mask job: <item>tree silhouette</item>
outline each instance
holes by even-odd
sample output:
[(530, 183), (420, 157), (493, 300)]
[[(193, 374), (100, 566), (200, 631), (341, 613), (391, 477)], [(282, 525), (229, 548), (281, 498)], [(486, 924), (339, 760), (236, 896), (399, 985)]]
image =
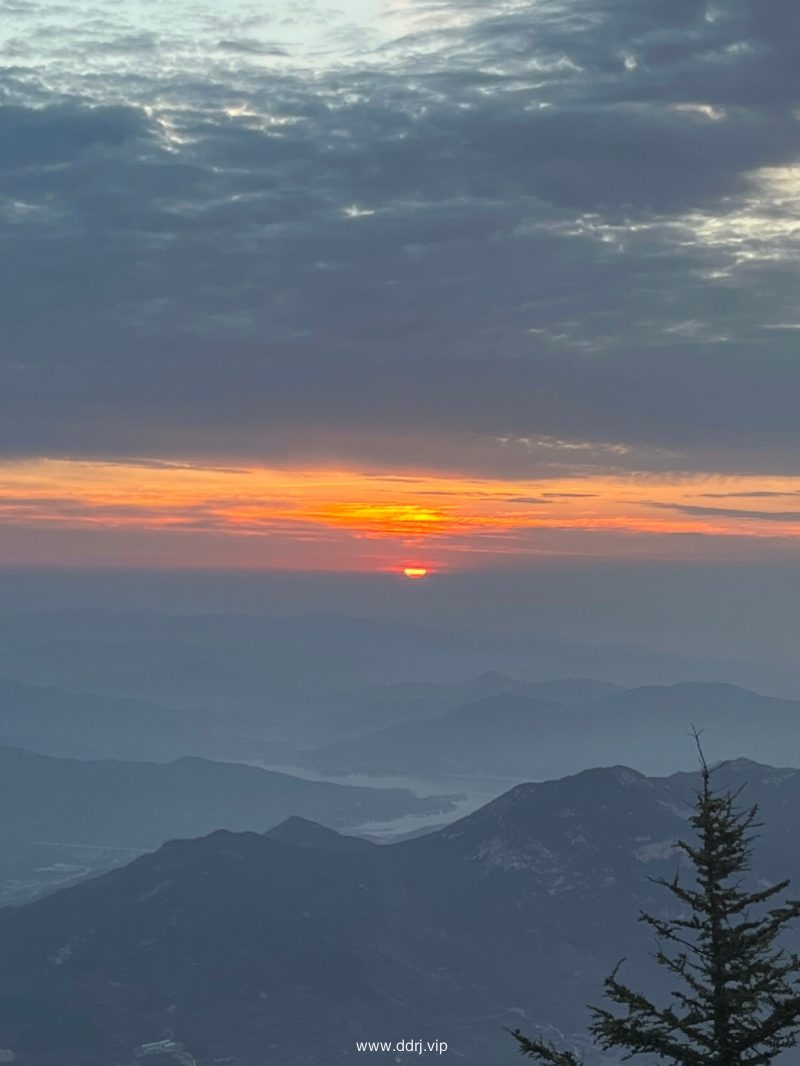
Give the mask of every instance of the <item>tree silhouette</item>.
[[(644, 913), (639, 918), (654, 929), (657, 939), (656, 960), (679, 984), (667, 1006), (659, 1006), (621, 981), (619, 964), (604, 983), (605, 993), (613, 1008), (591, 1007), (592, 1019), (589, 1030), (596, 1044), (604, 1050), (620, 1049), (625, 1059), (644, 1053), (681, 1066), (766, 1066), (785, 1050), (796, 1046), (800, 1028), (800, 958), (779, 948), (775, 941), (790, 921), (800, 915), (800, 901), (790, 900), (771, 908), (764, 906), (789, 887), (786, 880), (754, 892), (743, 888), (759, 823), (757, 807), (741, 808), (736, 804), (741, 790), (714, 790), (711, 774), (695, 731), (702, 781), (690, 822), (697, 836), (695, 844), (679, 841), (676, 846), (689, 858), (695, 873), (695, 885), (687, 888), (676, 873), (673, 879), (655, 880), (678, 900), (681, 916), (667, 921)], [(581, 1066), (577, 1055), (513, 1030), (523, 1054), (551, 1066)]]

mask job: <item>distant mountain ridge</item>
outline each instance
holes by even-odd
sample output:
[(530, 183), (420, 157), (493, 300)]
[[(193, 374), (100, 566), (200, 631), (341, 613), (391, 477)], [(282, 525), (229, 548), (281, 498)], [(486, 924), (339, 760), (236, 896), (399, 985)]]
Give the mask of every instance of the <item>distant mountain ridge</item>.
[(181, 709), (195, 708), (260, 715), (266, 703), (275, 712), (288, 710), (287, 725), (298, 712), (315, 711), (334, 694), (352, 693), (365, 687), (392, 685), (407, 678), (409, 662), (414, 664), (414, 676), (426, 682), (453, 682), (488, 670), (542, 681), (554, 677), (589, 677), (630, 687), (635, 685), (721, 679), (763, 691), (778, 689), (800, 694), (800, 672), (761, 663), (699, 659), (662, 653), (644, 647), (584, 645), (548, 636), (489, 637), (430, 626), (324, 611), (285, 615), (216, 613), (177, 614), (155, 611), (62, 610), (0, 615), (0, 675), (33, 684), (48, 684), (71, 691), (137, 699)]
[(548, 681), (529, 681), (510, 677), (499, 671), (488, 671), (464, 682), (429, 684), (412, 682), (354, 693), (350, 698), (351, 706), (333, 717), (329, 725), (332, 731), (351, 736), (404, 722), (433, 719), (470, 702), (504, 693), (555, 702), (568, 706), (573, 706), (595, 702), (622, 691), (622, 687), (608, 682), (585, 679), (559, 679)]
[(647, 773), (670, 773), (690, 762), (686, 736), (692, 726), (706, 730), (710, 742), (723, 758), (731, 758), (744, 749), (764, 763), (793, 761), (800, 765), (800, 701), (782, 700), (721, 683), (682, 683), (671, 686), (650, 686), (616, 691), (602, 698), (569, 706), (524, 695), (502, 692), (458, 706), (437, 717), (399, 723), (345, 740), (336, 741), (304, 753), (297, 761), (329, 774), (360, 773), (428, 776), (451, 774), (519, 777), (520, 781), (573, 773), (592, 765), (610, 765), (623, 761)]
[(236, 717), (202, 710), (182, 711), (132, 698), (72, 692), (49, 685), (37, 685), (0, 677), (0, 736), (4, 742), (16, 743), (45, 754), (82, 758), (115, 757), (152, 760), (167, 759), (189, 753), (222, 756), (227, 752), (258, 751), (260, 743), (266, 755), (270, 748), (265, 742), (251, 739), (247, 746), (246, 723)]
[(477, 640), (417, 625), (318, 611), (284, 616), (220, 614), (173, 615), (154, 611), (114, 611), (95, 609), (80, 611), (52, 611), (0, 617), (0, 674), (34, 684), (48, 684), (76, 692), (140, 699), (181, 709), (205, 708), (226, 713), (260, 714), (266, 703), (275, 713), (287, 704), (293, 714), (338, 691), (397, 680), (404, 675), (407, 662), (414, 661), (417, 675), (435, 680), (459, 675), (471, 661), (490, 669), (493, 659)]
[[(267, 834), (218, 832), (197, 840), (174, 841), (127, 866), (19, 909), (0, 913), (0, 1045), (13, 1051), (20, 1066), (129, 1066), (136, 1046), (166, 1038), (181, 1042), (202, 1066), (223, 1060), (235, 1066), (339, 1066), (353, 1061), (355, 1040), (441, 1039), (464, 1066), (511, 1060), (506, 1025), (580, 1042), (587, 1001), (596, 1001), (603, 977), (626, 954), (626, 976), (653, 993), (650, 936), (636, 920), (640, 910), (663, 906), (664, 899), (651, 877), (671, 876), (681, 863), (673, 842), (685, 836), (696, 774), (651, 779), (621, 765), (560, 780), (518, 786), (473, 814), (426, 837), (385, 847), (350, 841), (295, 818)], [(794, 843), (800, 810), (800, 770), (778, 770), (741, 760), (719, 770), (719, 782), (746, 786), (745, 801), (759, 803), (765, 828), (757, 849), (754, 879), (792, 877), (800, 885), (800, 854)]]

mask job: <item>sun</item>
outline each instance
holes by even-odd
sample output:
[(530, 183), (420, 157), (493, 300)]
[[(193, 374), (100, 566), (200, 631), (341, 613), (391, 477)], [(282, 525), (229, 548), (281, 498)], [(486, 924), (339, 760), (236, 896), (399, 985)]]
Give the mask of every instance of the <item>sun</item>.
[(418, 580), (426, 578), (430, 572), (426, 567), (412, 566), (408, 566), (403, 569), (403, 575), (407, 578), (414, 580)]

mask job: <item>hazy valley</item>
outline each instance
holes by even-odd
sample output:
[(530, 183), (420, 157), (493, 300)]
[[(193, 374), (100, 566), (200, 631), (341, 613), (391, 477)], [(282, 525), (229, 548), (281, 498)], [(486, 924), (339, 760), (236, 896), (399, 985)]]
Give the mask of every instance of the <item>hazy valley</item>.
[[(492, 656), (426, 630), (377, 626), (329, 614), (274, 620), (83, 612), (24, 616), (3, 664), (18, 675), (0, 683), (0, 902), (13, 905), (0, 912), (0, 1048), (26, 1066), (130, 1066), (138, 1054), (178, 1062), (323, 1066), (351, 1061), (356, 1040), (439, 1039), (467, 1066), (507, 1053), (505, 1028), (519, 1024), (581, 1043), (582, 1009), (618, 956), (646, 946), (631, 915), (658, 902), (649, 878), (675, 871), (695, 777), (689, 730), (696, 725), (718, 759), (748, 757), (777, 766), (800, 762), (799, 703), (712, 681), (628, 686), (609, 658), (603, 679), (544, 678), (516, 651), (516, 676), (490, 666)], [(758, 852), (757, 878), (795, 873), (794, 831), (800, 812), (800, 773), (738, 760), (723, 771), (761, 805), (768, 827)], [(424, 670), (423, 679), (407, 680), (409, 657)], [(211, 666), (230, 657), (228, 672)]]
[[(344, 837), (296, 817), (268, 834), (218, 832), (198, 839), (170, 843), (120, 869), (0, 916), (0, 1032), (20, 1063), (130, 1064), (136, 1048), (163, 1040), (185, 1045), (197, 1062), (339, 1064), (352, 1061), (356, 1040), (437, 1039), (447, 1041), (453, 1057), (471, 1066), (509, 1055), (505, 1027), (520, 1025), (580, 1044), (585, 1003), (595, 999), (602, 979), (622, 955), (630, 955), (629, 975), (653, 988), (647, 957), (651, 937), (634, 921), (639, 909), (664, 905), (653, 876), (670, 876), (681, 866), (673, 841), (685, 836), (696, 774), (651, 779), (620, 766), (549, 782), (518, 786), (468, 817), (426, 837), (386, 846)], [(759, 844), (753, 878), (800, 877), (795, 839), (800, 807), (800, 773), (739, 761), (723, 769), (725, 780), (759, 803), (767, 828)]]

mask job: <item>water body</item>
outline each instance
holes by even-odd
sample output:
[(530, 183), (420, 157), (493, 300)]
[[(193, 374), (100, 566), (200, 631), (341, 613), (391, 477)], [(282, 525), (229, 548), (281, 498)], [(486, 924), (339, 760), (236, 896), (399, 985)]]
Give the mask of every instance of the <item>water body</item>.
[(351, 833), (386, 842), (411, 834), (438, 827), (463, 817), (525, 780), (512, 777), (477, 777), (469, 775), (448, 775), (436, 778), (413, 778), (356, 774), (333, 776), (296, 766), (259, 762), (254, 764), (268, 770), (283, 773), (306, 780), (380, 789), (400, 788), (407, 789), (420, 798), (439, 796), (453, 797), (454, 808), (446, 813), (410, 814), (386, 821), (366, 822), (354, 828)]

